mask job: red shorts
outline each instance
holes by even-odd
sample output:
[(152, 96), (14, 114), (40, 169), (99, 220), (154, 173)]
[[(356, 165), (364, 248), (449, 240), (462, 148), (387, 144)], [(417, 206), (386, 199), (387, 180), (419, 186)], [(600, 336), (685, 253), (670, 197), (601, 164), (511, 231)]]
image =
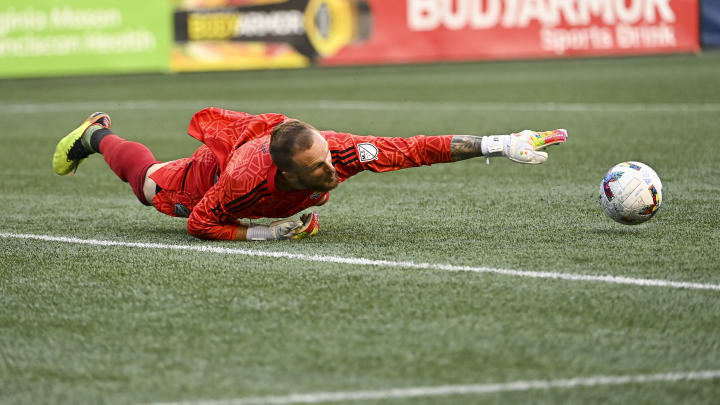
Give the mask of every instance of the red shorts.
[(201, 145), (191, 157), (176, 160), (167, 164), (150, 175), (150, 178), (156, 182), (159, 190), (152, 200), (153, 204), (157, 210), (171, 216), (188, 217), (195, 206), (203, 197), (207, 191), (216, 183), (221, 172), (215, 156), (207, 146)]

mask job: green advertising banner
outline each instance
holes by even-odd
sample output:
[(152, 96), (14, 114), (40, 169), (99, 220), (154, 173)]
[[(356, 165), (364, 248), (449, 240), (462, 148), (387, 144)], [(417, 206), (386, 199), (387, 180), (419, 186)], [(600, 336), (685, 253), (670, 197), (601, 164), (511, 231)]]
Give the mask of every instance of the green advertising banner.
[(169, 0), (120, 0), (108, 1), (86, 0), (3, 0), (0, 4), (0, 77), (21, 77), (108, 73), (168, 71), (172, 23), (171, 6)]

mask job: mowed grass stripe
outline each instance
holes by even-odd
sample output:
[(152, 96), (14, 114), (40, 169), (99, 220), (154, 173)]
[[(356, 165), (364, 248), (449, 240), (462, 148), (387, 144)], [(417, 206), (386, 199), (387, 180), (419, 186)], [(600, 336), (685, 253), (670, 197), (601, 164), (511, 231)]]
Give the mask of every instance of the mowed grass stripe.
[(314, 110), (385, 111), (498, 111), (523, 112), (595, 112), (618, 113), (676, 113), (699, 112), (715, 113), (720, 111), (720, 103), (566, 103), (544, 102), (540, 103), (512, 102), (429, 102), (338, 100), (292, 101), (283, 100), (130, 100), (74, 102), (62, 103), (24, 103), (0, 104), (0, 115), (64, 112), (85, 112), (99, 110), (117, 111), (195, 109), (200, 109), (210, 106), (234, 107), (251, 106), (253, 110), (277, 109)]
[(660, 287), (720, 291), (720, 284), (709, 284), (653, 279), (645, 279), (606, 275), (586, 275), (567, 273), (540, 271), (532, 271), (496, 268), (452, 265), (448, 264), (418, 263), (406, 261), (391, 261), (357, 257), (347, 257), (316, 255), (308, 255), (284, 252), (272, 252), (238, 248), (228, 248), (204, 245), (174, 245), (154, 243), (116, 241), (30, 234), (0, 233), (0, 237), (5, 238), (38, 240), (52, 242), (70, 243), (109, 247), (124, 247), (148, 249), (159, 249), (191, 251), (195, 252), (279, 258), (294, 260), (367, 266), (449, 271), (458, 272), (491, 273), (519, 277), (573, 281), (596, 282), (647, 287)]
[(205, 401), (199, 401), (156, 403), (151, 405), (278, 405), (301, 404), (346, 401), (380, 400), (437, 396), (481, 394), (487, 394), (511, 391), (525, 391), (541, 389), (566, 389), (578, 387), (585, 387), (662, 382), (671, 382), (701, 380), (710, 380), (720, 378), (720, 370), (708, 370), (692, 372), (676, 372), (660, 374), (580, 377), (566, 379), (518, 381), (513, 382), (470, 385), (450, 385), (431, 387), (400, 388), (380, 390), (332, 392), (320, 392), (279, 396), (256, 397)]

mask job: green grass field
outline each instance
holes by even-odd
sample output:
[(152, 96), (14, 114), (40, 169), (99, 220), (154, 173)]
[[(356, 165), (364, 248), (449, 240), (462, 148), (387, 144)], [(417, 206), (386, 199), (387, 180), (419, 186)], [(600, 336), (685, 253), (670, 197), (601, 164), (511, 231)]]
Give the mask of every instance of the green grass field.
[[(226, 404), (283, 403), (244, 399), (302, 393), (390, 390), (388, 389), (720, 370), (720, 291), (527, 277), (511, 275), (341, 263), (130, 246), (101, 246), (23, 238), (21, 234), (200, 247), (209, 246), (276, 252), (583, 275), (606, 275), (720, 286), (720, 53), (658, 57), (327, 69), (174, 75), (153, 75), (0, 81), (0, 205), (0, 403), (135, 404), (229, 400)], [(321, 231), (316, 238), (299, 242), (237, 243), (199, 241), (187, 235), (183, 219), (167, 217), (137, 203), (128, 186), (117, 179), (99, 156), (91, 156), (72, 177), (56, 177), (50, 165), (55, 142), (95, 110), (110, 112), (117, 134), (147, 144), (161, 161), (188, 156), (199, 144), (184, 133), (193, 112), (210, 105), (251, 112), (281, 112), (325, 129), (383, 136), (426, 134), (487, 134), (532, 129), (568, 128), (568, 143), (551, 149), (548, 164), (532, 167), (495, 159), (489, 167), (480, 159), (382, 174), (361, 173), (336, 189), (327, 205), (320, 208)], [(475, 393), (359, 400), (357, 404), (578, 403), (712, 404), (720, 402), (720, 378)], [(600, 181), (607, 168), (627, 159), (650, 164), (664, 180), (664, 205), (651, 222), (633, 227), (616, 224), (603, 214), (597, 201)]]

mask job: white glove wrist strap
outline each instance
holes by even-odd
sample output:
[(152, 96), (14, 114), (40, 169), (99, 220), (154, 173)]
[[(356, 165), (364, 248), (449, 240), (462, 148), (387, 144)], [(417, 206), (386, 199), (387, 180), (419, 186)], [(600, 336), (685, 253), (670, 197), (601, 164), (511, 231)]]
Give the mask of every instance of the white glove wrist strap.
[(481, 151), (483, 155), (487, 157), (504, 156), (504, 150), (508, 135), (493, 135), (482, 137), (481, 146)]
[(246, 238), (249, 241), (258, 241), (275, 240), (276, 238), (273, 231), (269, 226), (258, 224), (251, 224), (248, 228)]

